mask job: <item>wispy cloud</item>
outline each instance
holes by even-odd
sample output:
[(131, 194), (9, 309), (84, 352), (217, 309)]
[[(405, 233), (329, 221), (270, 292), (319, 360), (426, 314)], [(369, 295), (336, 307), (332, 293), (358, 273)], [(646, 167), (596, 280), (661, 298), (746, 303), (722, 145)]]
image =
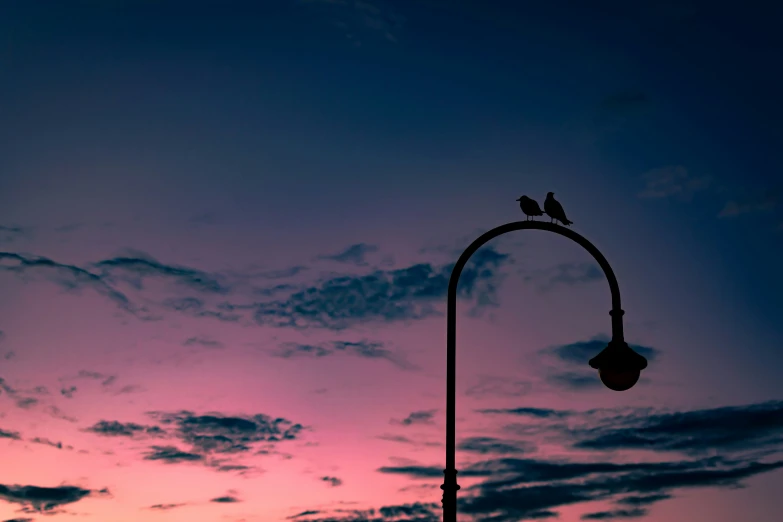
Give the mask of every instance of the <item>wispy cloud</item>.
[(4, 226), (0, 225), (0, 244), (11, 243), (28, 236), (30, 232), (30, 230), (26, 228), (18, 226)]
[(44, 487), (27, 485), (25, 486), (0, 484), (0, 498), (8, 502), (20, 504), (24, 512), (48, 514), (61, 513), (60, 508), (65, 505), (77, 502), (87, 497), (94, 496), (100, 497), (111, 495), (107, 489), (91, 490), (75, 486)]
[(144, 456), (144, 460), (158, 461), (162, 461), (169, 464), (187, 462), (202, 461), (205, 457), (202, 455), (181, 450), (174, 446), (164, 446), (152, 445)]
[(224, 348), (223, 343), (205, 335), (202, 335), (191, 337), (182, 342), (183, 346), (198, 346), (207, 348), (216, 349)]
[(777, 207), (780, 200), (780, 194), (778, 190), (770, 189), (754, 196), (746, 197), (743, 199), (733, 199), (726, 202), (724, 206), (718, 214), (718, 217), (725, 218), (734, 217), (745, 214), (762, 213), (768, 213), (772, 211)]
[(406, 436), (389, 434), (384, 434), (376, 437), (377, 439), (393, 442), (412, 445), (417, 446), (422, 446), (435, 447), (442, 446), (440, 442), (416, 440)]
[(629, 509), (623, 509), (590, 513), (582, 515), (581, 520), (611, 520), (618, 519), (639, 518), (647, 515), (648, 511), (642, 508), (633, 508)]
[(157, 426), (146, 426), (130, 422), (124, 423), (117, 421), (112, 421), (100, 420), (92, 426), (84, 430), (98, 435), (110, 437), (135, 437), (141, 435), (160, 436), (165, 434), (164, 430)]
[[(334, 276), (316, 285), (290, 295), (287, 299), (257, 303), (251, 306), (257, 324), (280, 327), (309, 328), (314, 327), (340, 331), (364, 322), (375, 321), (394, 322), (415, 320), (441, 314), (439, 308), (445, 296), (453, 264), (437, 267), (429, 263), (418, 263), (407, 268), (392, 270), (377, 270), (369, 274), (356, 276), (352, 275)], [(486, 246), (474, 255), (462, 274), (458, 291), (461, 297), (475, 299), (476, 307), (496, 305), (496, 292), (499, 279), (498, 269), (509, 260), (509, 255), (500, 253)], [(232, 311), (238, 307), (225, 307)]]
[[(425, 318), (440, 314), (453, 264), (436, 266), (431, 263), (418, 263), (405, 268), (390, 270), (377, 269), (365, 274), (332, 275), (308, 286), (274, 285), (266, 288), (255, 285), (256, 277), (209, 273), (194, 268), (165, 264), (138, 252), (93, 263), (89, 269), (44, 258), (0, 251), (0, 269), (24, 277), (40, 275), (70, 292), (89, 288), (108, 298), (120, 308), (142, 320), (161, 320), (163, 316), (150, 310), (173, 311), (191, 316), (252, 325), (295, 328), (321, 328), (339, 331), (367, 322), (402, 322)], [(485, 246), (475, 254), (463, 272), (460, 283), (459, 297), (474, 301), (474, 311), (497, 304), (496, 295), (497, 287), (502, 278), (499, 268), (510, 261), (509, 256)], [(273, 298), (242, 303), (236, 299), (243, 293), (247, 296)], [(150, 289), (146, 283), (152, 279), (173, 284)], [(171, 295), (181, 291), (198, 293), (198, 295)]]
[(434, 416), (438, 410), (435, 409), (431, 410), (423, 410), (411, 412), (408, 416), (402, 419), (391, 419), (389, 423), (405, 426), (429, 424), (432, 424)]
[(319, 256), (320, 259), (329, 260), (341, 263), (346, 263), (361, 266), (365, 266), (368, 264), (366, 259), (367, 255), (378, 251), (378, 247), (375, 245), (371, 245), (363, 243), (359, 243), (350, 246), (344, 250), (336, 254), (326, 255)]
[(236, 491), (230, 490), (226, 495), (210, 499), (210, 502), (215, 503), (237, 503), (242, 501), (236, 496)]
[(407, 362), (402, 355), (385, 348), (385, 343), (365, 340), (355, 342), (343, 341), (334, 341), (315, 344), (285, 343), (280, 346), (278, 350), (272, 352), (273, 356), (284, 358), (312, 357), (317, 358), (331, 356), (338, 354), (346, 354), (369, 359), (384, 359), (403, 369), (411, 369), (415, 367)]
[(343, 484), (342, 480), (336, 477), (326, 476), (322, 476), (320, 480), (327, 483), (332, 487), (337, 487), (342, 485)]
[[(532, 433), (523, 434), (524, 440), (496, 439), (492, 437), (467, 438), (460, 442), (460, 450), (478, 455), (508, 455), (484, 460), (475, 460), (460, 467), (460, 476), (481, 478), (485, 481), (466, 488), (460, 499), (460, 512), (485, 519), (516, 520), (556, 517), (560, 507), (602, 500), (614, 503), (614, 508), (583, 513), (584, 520), (621, 518), (649, 512), (650, 506), (671, 498), (682, 489), (710, 487), (741, 487), (745, 479), (782, 468), (783, 460), (767, 460), (783, 450), (783, 401), (772, 401), (756, 404), (687, 411), (657, 411), (647, 408), (589, 410), (584, 412), (526, 407), (486, 410), (480, 412), (532, 417), (552, 433), (545, 438), (549, 444), (559, 441), (565, 450), (572, 448), (581, 452), (582, 457), (542, 458), (520, 458), (513, 455), (536, 449), (525, 445)], [(415, 480), (442, 480), (442, 467), (405, 463), (377, 469), (379, 473), (403, 475)], [(663, 460), (641, 460), (625, 458), (620, 463), (609, 460), (622, 450), (645, 451)], [(683, 460), (670, 460), (671, 453), (682, 454)]]
[[(539, 351), (541, 355), (554, 361), (555, 365), (547, 368), (545, 378), (548, 383), (556, 387), (577, 390), (598, 389), (602, 386), (596, 371), (589, 367), (588, 361), (603, 350), (609, 341), (609, 337), (598, 335), (589, 340), (549, 347)], [(651, 362), (660, 357), (660, 350), (651, 347), (629, 344), (631, 348)]]
[(377, 509), (373, 508), (365, 509), (356, 509), (308, 510), (286, 518), (293, 520), (311, 522), (436, 522), (441, 519), (440, 506), (435, 503), (417, 503), (384, 506)]
[(706, 175), (694, 175), (685, 167), (681, 165), (670, 165), (650, 170), (643, 174), (645, 182), (645, 188), (638, 195), (642, 198), (656, 198), (677, 197), (688, 201), (694, 193), (708, 189), (712, 182), (711, 177)]
[(4, 438), (16, 440), (21, 440), (21, 436), (19, 432), (0, 429), (0, 438)]
[(774, 448), (783, 449), (783, 401), (771, 401), (755, 405), (726, 407), (685, 412), (657, 413), (642, 411), (612, 418), (611, 422), (586, 429), (575, 429), (571, 434), (579, 439), (575, 447), (585, 449), (608, 451), (635, 449), (651, 451), (671, 451), (699, 455), (715, 450), (722, 452)]
[(156, 504), (148, 507), (147, 509), (157, 511), (166, 511), (186, 506), (186, 503), (169, 503), (165, 504)]
[(478, 412), (488, 414), (502, 414), (524, 416), (547, 419), (554, 418), (560, 418), (572, 415), (573, 412), (565, 410), (558, 410), (546, 408), (524, 407), (518, 407), (520, 408), (498, 409), (485, 409), (477, 410)]
[(51, 440), (47, 438), (39, 437), (35, 437), (28, 439), (31, 443), (43, 445), (51, 447), (58, 449), (73, 450), (73, 446), (69, 445), (64, 445), (61, 441), (56, 442)]
[(134, 315), (143, 316), (144, 309), (135, 307), (125, 294), (112, 288), (101, 276), (74, 265), (59, 263), (44, 257), (32, 257), (14, 253), (0, 252), (0, 269), (22, 276), (42, 275), (51, 281), (57, 284), (63, 289), (70, 292), (76, 292), (84, 288), (89, 288), (108, 298), (123, 310)]
[(101, 270), (102, 280), (112, 283), (121, 280), (132, 285), (135, 289), (142, 289), (146, 278), (162, 278), (170, 280), (180, 285), (203, 292), (223, 294), (230, 292), (230, 288), (222, 282), (220, 276), (195, 269), (162, 263), (143, 252), (131, 251), (128, 256), (124, 256), (108, 259), (95, 263), (94, 267)]
[(510, 440), (504, 440), (491, 437), (471, 437), (460, 441), (457, 448), (460, 451), (485, 455), (488, 454), (516, 454), (529, 453), (535, 450), (535, 446), (530, 443)]
[[(148, 460), (156, 460), (168, 463), (201, 462), (219, 471), (234, 471), (245, 472), (255, 470), (253, 466), (238, 463), (232, 459), (239, 455), (269, 454), (270, 450), (262, 448), (259, 452), (260, 444), (265, 448), (272, 447), (284, 441), (296, 440), (304, 427), (281, 417), (273, 418), (263, 414), (244, 416), (228, 416), (218, 413), (199, 415), (185, 410), (175, 413), (161, 412), (149, 412), (148, 415), (163, 425), (163, 430), (188, 448), (184, 449), (172, 444), (151, 446), (144, 458)], [(131, 433), (140, 431), (136, 429)]]
[(303, 4), (316, 8), (322, 9), (325, 19), (343, 32), (346, 38), (358, 46), (362, 44), (362, 35), (369, 33), (378, 35), (390, 42), (396, 43), (405, 19), (392, 8), (390, 4), (381, 0), (298, 0)]

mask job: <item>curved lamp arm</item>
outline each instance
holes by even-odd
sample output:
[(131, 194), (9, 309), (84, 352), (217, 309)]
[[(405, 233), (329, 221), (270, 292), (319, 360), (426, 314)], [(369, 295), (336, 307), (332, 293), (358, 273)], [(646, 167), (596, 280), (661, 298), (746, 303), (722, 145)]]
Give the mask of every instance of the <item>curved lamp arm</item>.
[(549, 231), (571, 239), (588, 251), (599, 264), (605, 275), (611, 291), (612, 307), (610, 314), (612, 318), (612, 344), (624, 344), (622, 317), (624, 313), (622, 309), (619, 289), (615, 274), (603, 255), (592, 243), (578, 233), (557, 224), (534, 221), (518, 221), (499, 226), (485, 233), (471, 243), (459, 258), (454, 267), (449, 281), (447, 313), (447, 378), (446, 437), (446, 467), (444, 471), (443, 496), (443, 522), (456, 522), (457, 502), (457, 491), (460, 487), (456, 478), (457, 473), (455, 460), (456, 442), (456, 360), (456, 318), (457, 288), (460, 275), (470, 257), (482, 246), (493, 238), (512, 231), (528, 229)]

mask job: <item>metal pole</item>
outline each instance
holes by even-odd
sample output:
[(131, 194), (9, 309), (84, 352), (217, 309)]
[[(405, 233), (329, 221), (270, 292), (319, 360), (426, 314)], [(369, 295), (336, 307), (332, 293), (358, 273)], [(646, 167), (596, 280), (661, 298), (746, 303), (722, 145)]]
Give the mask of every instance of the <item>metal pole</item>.
[(623, 315), (618, 284), (612, 269), (605, 258), (595, 246), (581, 235), (565, 227), (552, 223), (533, 221), (518, 221), (499, 226), (483, 234), (470, 245), (461, 255), (453, 268), (448, 287), (447, 322), (447, 383), (446, 406), (446, 469), (444, 469), (444, 482), (440, 487), (443, 491), (443, 522), (456, 522), (457, 508), (457, 491), (461, 488), (457, 483), (457, 473), (455, 460), (456, 444), (456, 316), (457, 288), (460, 275), (470, 257), (482, 246), (493, 238), (512, 231), (528, 229), (549, 231), (566, 237), (577, 243), (590, 253), (602, 269), (610, 287), (612, 306), (611, 310), (613, 339), (623, 341), (622, 315)]

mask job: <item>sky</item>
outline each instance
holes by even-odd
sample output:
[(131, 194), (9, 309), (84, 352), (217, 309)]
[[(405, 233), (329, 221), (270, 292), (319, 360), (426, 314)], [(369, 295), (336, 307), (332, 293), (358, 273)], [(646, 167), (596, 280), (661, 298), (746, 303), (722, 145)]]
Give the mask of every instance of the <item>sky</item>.
[(460, 286), (457, 323), (457, 452), (459, 519), (478, 522), (616, 520), (779, 521), (783, 475), (783, 310), (782, 103), (780, 6), (773, 3), (459, 0), (293, 0), (239, 1), (103, 0), (41, 1), (5, 0), (0, 12), (0, 522), (83, 520), (190, 522), (432, 522), (439, 520), (445, 451), (446, 288), (451, 268), (469, 242), (496, 226), (525, 219), (515, 199), (554, 192), (578, 232), (594, 243), (614, 268), (623, 300), (626, 341), (650, 361), (639, 383), (626, 393), (607, 390), (587, 363), (611, 336), (609, 285), (589, 254), (568, 239), (543, 231), (516, 231), (493, 240), (473, 255)]

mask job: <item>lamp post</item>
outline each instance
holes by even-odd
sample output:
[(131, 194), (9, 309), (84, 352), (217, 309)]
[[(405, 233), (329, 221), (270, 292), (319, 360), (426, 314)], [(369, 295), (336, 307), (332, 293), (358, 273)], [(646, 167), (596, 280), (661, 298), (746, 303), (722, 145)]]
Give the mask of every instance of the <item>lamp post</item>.
[(447, 390), (446, 413), (446, 469), (444, 469), (444, 482), (440, 487), (443, 491), (443, 522), (456, 522), (457, 506), (457, 491), (461, 488), (457, 483), (457, 473), (455, 461), (456, 441), (456, 314), (457, 288), (460, 275), (470, 257), (482, 246), (493, 238), (512, 231), (528, 229), (549, 231), (566, 237), (577, 243), (590, 253), (603, 270), (611, 291), (612, 308), (610, 312), (612, 329), (612, 338), (607, 347), (588, 362), (590, 366), (598, 370), (601, 381), (610, 389), (617, 391), (625, 391), (634, 386), (638, 380), (641, 372), (647, 365), (647, 360), (630, 348), (624, 340), (621, 303), (619, 289), (615, 275), (605, 258), (595, 246), (581, 235), (557, 224), (535, 221), (519, 221), (505, 224), (488, 231), (471, 243), (458, 259), (452, 271), (448, 285), (447, 324)]

